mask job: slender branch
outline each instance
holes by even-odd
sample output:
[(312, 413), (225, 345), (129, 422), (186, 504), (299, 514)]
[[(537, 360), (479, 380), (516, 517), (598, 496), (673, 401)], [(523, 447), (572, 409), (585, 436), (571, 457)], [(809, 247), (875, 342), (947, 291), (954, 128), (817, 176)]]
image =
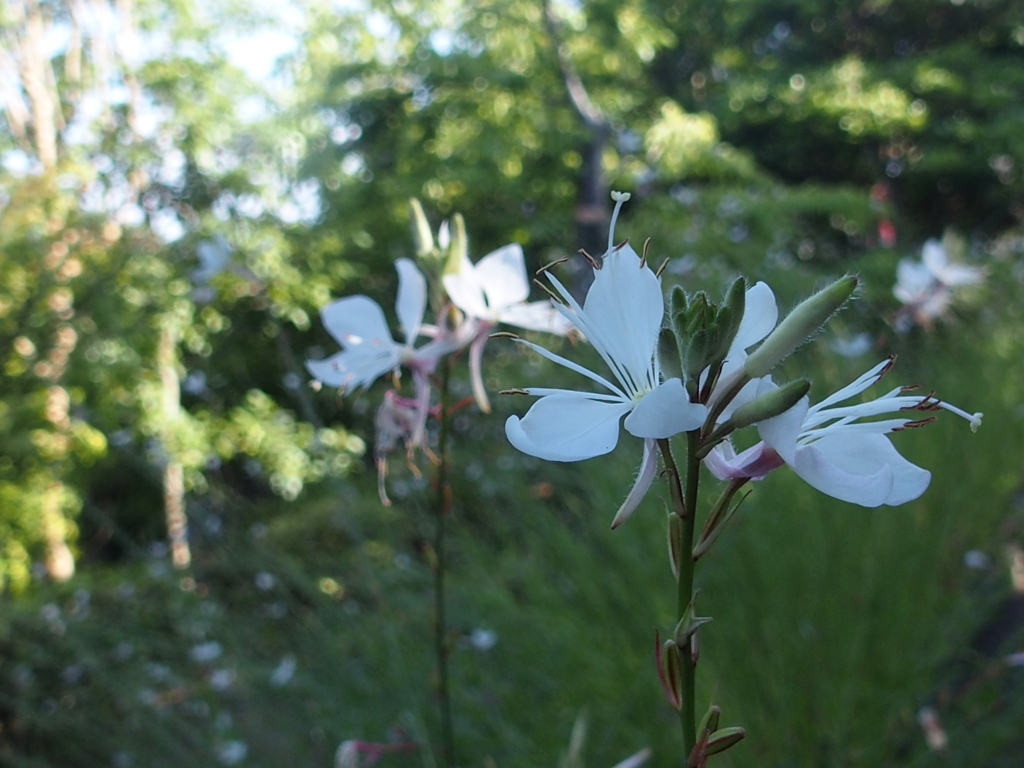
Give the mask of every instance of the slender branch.
[[(674, 512), (683, 522), (681, 549), (683, 555), (680, 560), (677, 587), (677, 623), (683, 619), (692, 601), (695, 562), (691, 554), (695, 529), (695, 514), (700, 462), (696, 457), (696, 451), (699, 444), (699, 431), (687, 433), (688, 442), (686, 484), (684, 491), (678, 467), (672, 454), (670, 441), (666, 439), (657, 440), (665, 465)], [(684, 755), (688, 757), (696, 742), (695, 671), (692, 636), (679, 648), (681, 656), (681, 683), (679, 716), (684, 745)]]
[(449, 678), (449, 651), (447, 633), (445, 589), (445, 525), (450, 503), (448, 439), (450, 418), (448, 402), (451, 362), (446, 358), (442, 364), (440, 387), (440, 427), (438, 447), (439, 463), (437, 469), (436, 526), (434, 547), (436, 561), (434, 567), (435, 627), (435, 647), (438, 669), (438, 692), (442, 737), (442, 763), (448, 768), (454, 767), (454, 733)]

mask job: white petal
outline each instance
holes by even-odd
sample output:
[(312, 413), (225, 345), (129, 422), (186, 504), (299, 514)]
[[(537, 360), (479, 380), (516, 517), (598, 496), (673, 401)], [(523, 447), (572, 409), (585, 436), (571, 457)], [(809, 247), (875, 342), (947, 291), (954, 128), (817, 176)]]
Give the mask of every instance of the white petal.
[(390, 347), (376, 347), (364, 345), (353, 346), (324, 360), (306, 360), (306, 366), (311, 375), (328, 386), (340, 388), (344, 394), (363, 386), (367, 386), (379, 377), (398, 366), (399, 360), (396, 347), (393, 343)]
[(895, 506), (917, 498), (924, 492), (930, 481), (930, 473), (904, 459), (884, 436), (873, 434), (843, 434), (826, 437), (800, 450), (794, 469), (798, 475), (814, 487), (834, 497), (867, 507), (875, 507), (883, 504)]
[(922, 262), (935, 276), (941, 280), (940, 274), (948, 263), (948, 255), (941, 242), (934, 239), (928, 239), (922, 248)]
[(806, 396), (790, 409), (779, 415), (757, 424), (757, 429), (762, 440), (779, 454), (787, 464), (793, 465), (796, 460), (797, 448), (797, 441), (809, 408), (809, 400)]
[(489, 312), (485, 301), (483, 292), (477, 280), (475, 272), (471, 264), (466, 260), (460, 272), (453, 274), (445, 274), (442, 279), (445, 290), (452, 303), (472, 318), (489, 318)]
[(396, 266), (399, 276), (399, 285), (396, 303), (396, 311), (401, 326), (405, 335), (406, 344), (411, 346), (415, 343), (422, 322), (427, 300), (427, 287), (425, 278), (412, 260), (405, 258), (401, 258), (396, 261)]
[(584, 393), (545, 396), (535, 403), (521, 420), (515, 416), (510, 416), (506, 423), (506, 434), (511, 444), (524, 453), (551, 461), (577, 461), (608, 453), (616, 446), (619, 434), (619, 420), (629, 409), (629, 403), (592, 400)]
[(544, 357), (554, 362), (578, 373), (606, 387), (618, 397), (623, 400), (628, 400), (625, 394), (613, 384), (597, 374), (567, 359), (553, 353), (543, 347), (521, 339), (515, 339), (516, 342), (528, 347)]
[(730, 351), (730, 357), (732, 349), (739, 351), (744, 350), (766, 337), (774, 328), (778, 319), (778, 311), (775, 297), (769, 286), (763, 282), (759, 282), (745, 292), (745, 308), (743, 317)]
[(791, 465), (799, 477), (816, 489), (835, 498), (866, 507), (876, 507), (882, 505), (892, 489), (893, 477), (888, 467), (883, 467), (871, 474), (851, 473), (836, 465), (814, 445), (801, 448), (797, 461)]
[(853, 382), (837, 391), (814, 406), (811, 412), (817, 412), (836, 403), (846, 400), (863, 391), (876, 383), (892, 364), (894, 360), (890, 358), (883, 361), (873, 367)]
[(482, 258), (475, 266), (476, 278), (486, 295), (489, 308), (492, 313), (500, 312), (503, 308), (526, 300), (529, 294), (529, 286), (522, 247), (515, 243), (502, 247)]
[(383, 312), (377, 303), (365, 296), (357, 295), (335, 301), (325, 306), (321, 311), (321, 317), (326, 330), (344, 347), (363, 344), (370, 346), (395, 346)]
[(659, 280), (647, 266), (641, 268), (639, 257), (630, 246), (626, 245), (605, 255), (602, 269), (598, 270), (584, 303), (584, 308), (590, 328), (590, 334), (585, 330), (592, 343), (601, 344), (609, 356), (631, 380), (633, 391), (642, 391), (655, 385), (652, 379), (652, 360), (664, 313), (663, 297)]
[(631, 516), (648, 491), (656, 474), (657, 466), (657, 458), (654, 439), (646, 439), (644, 443), (643, 456), (639, 472), (633, 487), (614, 517), (610, 528), (614, 529)]
[(897, 264), (897, 282), (893, 289), (894, 297), (906, 304), (913, 304), (922, 301), (936, 286), (936, 279), (926, 265), (913, 259), (904, 258)]
[(673, 378), (664, 382), (647, 394), (638, 402), (624, 422), (625, 428), (633, 435), (645, 438), (661, 439), (670, 437), (681, 432), (697, 429), (702, 425), (707, 416), (707, 406), (690, 402), (689, 397), (679, 378)]
[[(482, 356), (484, 347), (488, 339), (487, 332), (478, 335), (470, 345), (469, 352), (469, 367), (473, 393), (478, 406), (483, 413), (491, 413), (491, 408), (482, 376)], [(485, 324), (488, 331), (491, 324)]]
[(546, 332), (564, 336), (575, 327), (569, 320), (560, 313), (551, 300), (531, 303), (519, 303), (508, 306), (501, 310), (497, 319), (501, 322), (521, 328)]

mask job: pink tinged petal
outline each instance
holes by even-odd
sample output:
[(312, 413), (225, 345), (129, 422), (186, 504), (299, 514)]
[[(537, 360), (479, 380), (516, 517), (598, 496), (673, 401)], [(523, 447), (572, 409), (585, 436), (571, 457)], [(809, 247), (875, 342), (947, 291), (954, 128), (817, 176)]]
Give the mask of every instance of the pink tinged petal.
[(659, 439), (668, 438), (681, 432), (698, 429), (707, 417), (707, 408), (702, 404), (692, 403), (680, 379), (673, 378), (664, 382), (644, 396), (625, 419), (624, 426), (633, 435), (644, 438)]
[(740, 351), (745, 350), (767, 336), (774, 328), (778, 319), (778, 311), (775, 297), (769, 286), (763, 282), (759, 282), (746, 291), (744, 314), (731, 348), (729, 357), (732, 357), (732, 350)]
[(384, 313), (377, 303), (365, 296), (358, 295), (340, 299), (329, 304), (321, 310), (321, 316), (324, 326), (331, 335), (345, 348), (356, 345), (363, 345), (381, 347), (395, 347)]
[(405, 336), (406, 344), (411, 346), (415, 343), (422, 322), (427, 300), (427, 287), (425, 278), (412, 260), (405, 258), (401, 258), (396, 261), (396, 266), (399, 276), (399, 285), (396, 304), (396, 311)]
[(757, 427), (760, 437), (766, 444), (777, 452), (787, 464), (794, 465), (797, 457), (797, 440), (800, 435), (803, 423), (809, 408), (809, 399), (805, 396), (786, 412), (765, 421), (758, 423)]
[(570, 332), (574, 327), (571, 321), (561, 314), (552, 302), (548, 300), (539, 302), (514, 304), (506, 307), (500, 311), (497, 318), (500, 322), (526, 329), (546, 332), (564, 336)]
[(737, 455), (731, 443), (727, 441), (716, 446), (705, 459), (705, 464), (713, 475), (721, 481), (748, 478), (752, 480), (761, 480), (770, 472), (784, 465), (782, 458), (772, 448), (761, 442), (749, 448)]
[(924, 493), (930, 483), (931, 473), (913, 464), (900, 455), (887, 437), (877, 434), (844, 433), (825, 437), (800, 450), (794, 468), (805, 481), (829, 495), (867, 507), (874, 507), (883, 504), (896, 506), (917, 498)]
[(307, 369), (313, 377), (327, 385), (341, 389), (343, 394), (349, 393), (363, 386), (368, 386), (380, 376), (399, 366), (398, 346), (392, 345), (377, 347), (362, 345), (355, 345), (324, 360), (306, 360)]
[(506, 423), (506, 435), (513, 446), (525, 453), (545, 460), (569, 462), (581, 460), (605, 454), (614, 449), (619, 437), (619, 420), (630, 408), (630, 403), (590, 399), (587, 392), (562, 395), (552, 395), (539, 399), (522, 419), (511, 415)]
[(483, 257), (476, 265), (475, 270), (477, 280), (486, 295), (489, 309), (493, 313), (499, 312), (506, 307), (526, 300), (529, 294), (529, 286), (522, 247), (518, 244), (509, 244)]
[(634, 485), (629, 494), (617, 512), (611, 525), (613, 530), (631, 516), (650, 488), (656, 475), (657, 465), (657, 458), (654, 439), (645, 439), (642, 460), (639, 472)]
[(584, 310), (592, 333), (587, 334), (592, 342), (599, 342), (609, 356), (632, 382), (634, 391), (653, 387), (657, 382), (649, 380), (652, 374), (652, 361), (664, 313), (663, 297), (659, 280), (649, 268), (640, 266), (640, 258), (628, 244), (605, 255), (602, 269), (596, 272), (584, 304)]
[(484, 332), (479, 334), (469, 346), (469, 367), (474, 397), (480, 409), (485, 413), (490, 413), (491, 409), (482, 377), (482, 356), (484, 347), (488, 339), (488, 333), (490, 329), (490, 324), (484, 324), (486, 327)]
[(444, 275), (442, 281), (446, 292), (453, 304), (470, 316), (476, 318), (486, 318), (489, 314), (482, 289), (477, 281), (476, 276), (471, 264), (466, 260), (460, 273)]

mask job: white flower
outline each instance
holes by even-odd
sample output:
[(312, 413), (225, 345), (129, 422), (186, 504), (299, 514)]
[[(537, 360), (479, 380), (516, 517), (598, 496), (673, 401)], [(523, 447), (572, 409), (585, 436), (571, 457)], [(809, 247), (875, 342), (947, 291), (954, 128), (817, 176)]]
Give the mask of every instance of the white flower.
[(393, 340), (383, 311), (375, 301), (363, 295), (350, 296), (330, 303), (320, 311), (324, 326), (342, 347), (342, 351), (324, 360), (308, 360), (305, 366), (315, 378), (328, 385), (340, 388), (344, 394), (369, 385), (379, 377), (402, 365), (428, 373), (434, 369), (440, 357), (453, 349), (448, 345), (434, 341), (418, 349), (412, 347), (420, 333), (427, 300), (426, 279), (411, 260), (403, 258), (396, 261), (399, 283), (396, 310), (405, 340), (403, 345)]
[(437, 329), (433, 340), (417, 349), (413, 345), (418, 336), (425, 331), (422, 322), (427, 300), (427, 286), (424, 276), (410, 259), (401, 258), (395, 261), (400, 280), (395, 309), (406, 341), (401, 345), (392, 338), (382, 309), (374, 300), (362, 295), (351, 296), (333, 302), (321, 309), (321, 317), (325, 327), (342, 347), (342, 351), (324, 360), (307, 360), (306, 367), (315, 378), (327, 385), (337, 387), (345, 394), (370, 385), (379, 377), (403, 365), (413, 372), (417, 420), (409, 442), (413, 446), (420, 446), (424, 440), (430, 390), (428, 377), (443, 356), (464, 346), (474, 335), (475, 327), (472, 321), (461, 324), (454, 332), (443, 328)]
[(530, 290), (522, 247), (517, 244), (510, 244), (491, 253), (479, 260), (474, 266), (464, 255), (458, 272), (444, 275), (443, 283), (450, 300), (469, 317), (478, 320), (477, 334), (469, 348), (469, 363), (474, 394), (481, 411), (490, 412), (490, 406), (482, 380), (481, 363), (483, 350), (492, 329), (500, 322), (526, 329), (564, 335), (573, 329), (571, 323), (558, 312), (550, 300), (526, 303)]
[(921, 261), (906, 258), (901, 259), (897, 267), (897, 281), (893, 288), (893, 295), (905, 305), (906, 309), (917, 322), (926, 327), (930, 326), (933, 321), (946, 313), (954, 298), (953, 289), (963, 286), (980, 284), (984, 278), (984, 270), (974, 267), (951, 262), (945, 249), (938, 240), (929, 240), (923, 245)]
[[(513, 415), (506, 421), (506, 433), (512, 445), (527, 454), (553, 461), (577, 461), (609, 453), (617, 444), (622, 417), (627, 431), (644, 439), (644, 455), (637, 482), (613, 521), (614, 528), (632, 513), (651, 484), (656, 470), (655, 440), (701, 427), (708, 411), (704, 405), (691, 403), (681, 380), (674, 377), (663, 382), (655, 353), (665, 307), (659, 280), (627, 243), (612, 249), (610, 233), (609, 246), (582, 307), (552, 274), (547, 277), (568, 306), (558, 306), (560, 312), (585, 335), (612, 371), (614, 382), (534, 344), (518, 340), (543, 356), (598, 383), (606, 392), (529, 388), (524, 392), (541, 397), (522, 419)], [(622, 200), (620, 195), (612, 221), (612, 231)]]
[[(903, 458), (885, 435), (930, 421), (908, 418), (906, 412), (933, 412), (943, 408), (969, 420), (973, 432), (980, 425), (982, 413), (969, 414), (956, 407), (928, 396), (924, 397), (905, 394), (912, 388), (897, 388), (874, 400), (854, 405), (839, 405), (877, 382), (892, 365), (892, 358), (877, 365), (853, 382), (813, 407), (806, 396), (787, 412), (757, 425), (762, 442), (736, 456), (730, 444), (724, 443), (709, 454), (708, 468), (718, 479), (736, 479), (744, 476), (759, 479), (772, 469), (771, 464), (780, 460), (791, 466), (801, 478), (820, 491), (836, 498), (866, 507), (895, 506), (917, 498), (924, 492), (930, 481), (930, 473)], [(877, 421), (860, 421), (865, 418), (884, 414), (902, 414), (895, 418)]]

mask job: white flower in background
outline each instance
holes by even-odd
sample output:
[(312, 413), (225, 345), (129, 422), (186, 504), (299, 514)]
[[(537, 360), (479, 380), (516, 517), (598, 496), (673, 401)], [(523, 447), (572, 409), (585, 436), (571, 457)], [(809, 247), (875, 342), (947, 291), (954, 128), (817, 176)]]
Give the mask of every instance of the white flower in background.
[[(854, 405), (838, 405), (878, 382), (894, 362), (891, 358), (877, 365), (853, 382), (814, 406), (805, 397), (789, 410), (757, 425), (762, 442), (737, 455), (728, 442), (717, 446), (707, 458), (708, 469), (719, 479), (761, 478), (783, 461), (813, 487), (835, 498), (868, 507), (887, 505), (895, 506), (917, 498), (924, 492), (930, 481), (931, 473), (902, 458), (885, 434), (932, 421), (909, 418), (907, 412), (933, 412), (943, 408), (968, 420), (973, 432), (980, 425), (982, 413), (969, 414), (956, 407), (928, 396), (923, 397), (905, 394), (913, 387), (897, 388), (874, 400)], [(886, 414), (901, 414), (896, 418), (874, 421), (861, 420)]]
[(521, 328), (565, 335), (573, 329), (571, 323), (557, 311), (551, 300), (526, 303), (530, 290), (522, 247), (517, 244), (510, 244), (490, 253), (474, 265), (463, 255), (458, 272), (444, 275), (443, 283), (450, 300), (469, 317), (478, 321), (477, 334), (470, 345), (469, 362), (474, 395), (481, 410), (489, 412), (490, 406), (483, 384), (481, 372), (482, 353), (490, 332), (499, 322)]
[(943, 245), (938, 240), (929, 240), (923, 245), (921, 261), (908, 258), (901, 259), (897, 267), (897, 281), (893, 288), (893, 295), (905, 305), (905, 310), (913, 320), (927, 328), (937, 319), (943, 316), (953, 302), (955, 288), (980, 284), (984, 278), (984, 271), (979, 268), (951, 262)]
[(412, 260), (403, 258), (396, 261), (399, 283), (396, 310), (405, 340), (404, 344), (397, 343), (392, 337), (383, 311), (375, 301), (363, 295), (350, 296), (330, 303), (320, 311), (324, 326), (342, 347), (342, 351), (324, 360), (307, 360), (306, 367), (316, 379), (329, 386), (338, 387), (343, 395), (370, 385), (379, 377), (404, 365), (412, 372), (416, 396), (417, 422), (410, 439), (413, 445), (421, 445), (424, 438), (430, 390), (428, 377), (443, 356), (464, 346), (473, 336), (475, 329), (472, 322), (463, 323), (455, 332), (442, 328), (436, 329), (433, 340), (418, 348), (413, 346), (419, 335), (427, 331), (422, 322), (427, 302), (427, 282)]
[(289, 683), (293, 677), (297, 667), (297, 658), (292, 654), (287, 654), (282, 659), (278, 666), (272, 672), (269, 679), (270, 684), (275, 687), (283, 687)]
[(241, 763), (246, 757), (248, 753), (248, 748), (245, 742), (238, 740), (230, 740), (219, 744), (216, 748), (217, 759), (224, 765), (235, 765)]
[(614, 227), (618, 212), (628, 195), (612, 193), (617, 203), (612, 219), (608, 248), (582, 307), (553, 275), (547, 277), (567, 305), (557, 309), (586, 336), (611, 370), (615, 382), (529, 342), (517, 340), (543, 356), (590, 379), (606, 391), (598, 392), (539, 388), (521, 390), (540, 397), (523, 418), (511, 415), (505, 425), (509, 441), (524, 453), (551, 461), (577, 461), (609, 453), (617, 444), (621, 419), (628, 432), (644, 439), (643, 459), (637, 482), (613, 520), (614, 528), (632, 513), (652, 483), (656, 470), (655, 440), (700, 427), (708, 414), (705, 405), (692, 403), (680, 379), (674, 377), (663, 382), (655, 352), (664, 312), (661, 282), (628, 244), (612, 247)]

